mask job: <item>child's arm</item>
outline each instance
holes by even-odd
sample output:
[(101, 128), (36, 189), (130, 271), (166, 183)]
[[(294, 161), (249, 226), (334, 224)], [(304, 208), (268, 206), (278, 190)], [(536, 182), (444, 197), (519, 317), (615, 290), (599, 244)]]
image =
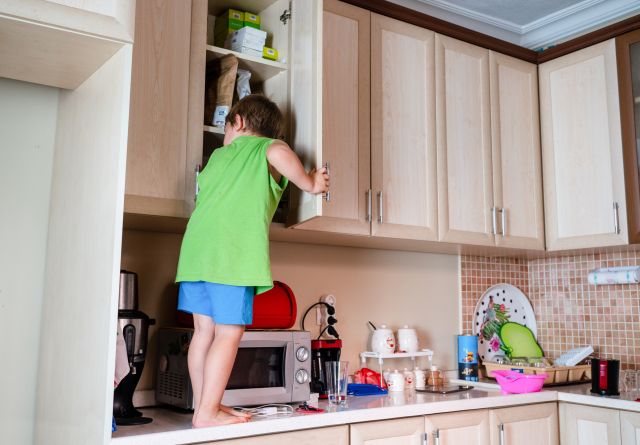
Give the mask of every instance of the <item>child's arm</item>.
[(329, 176), (326, 171), (326, 167), (319, 170), (313, 169), (308, 172), (306, 172), (301, 162), (293, 150), (284, 142), (276, 140), (268, 148), (266, 154), (269, 164), (281, 174), (287, 178), (302, 190), (314, 194), (323, 193), (327, 191), (329, 187)]

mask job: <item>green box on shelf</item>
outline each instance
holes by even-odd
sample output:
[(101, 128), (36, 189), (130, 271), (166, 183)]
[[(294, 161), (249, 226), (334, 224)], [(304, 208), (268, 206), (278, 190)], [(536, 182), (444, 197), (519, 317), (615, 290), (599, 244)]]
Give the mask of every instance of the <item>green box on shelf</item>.
[(261, 20), (259, 15), (247, 12), (244, 12), (243, 18), (244, 26), (248, 26), (253, 28), (260, 29), (261, 27)]
[(229, 34), (236, 30), (241, 29), (244, 25), (244, 12), (233, 9), (227, 9), (222, 15), (218, 16), (215, 23), (214, 40), (214, 44), (217, 46), (222, 47)]

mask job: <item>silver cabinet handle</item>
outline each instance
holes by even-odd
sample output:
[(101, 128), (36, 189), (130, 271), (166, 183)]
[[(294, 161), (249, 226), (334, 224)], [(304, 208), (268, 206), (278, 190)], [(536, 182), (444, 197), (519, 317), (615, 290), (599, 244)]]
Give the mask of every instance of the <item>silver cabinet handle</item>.
[(371, 223), (372, 219), (372, 190), (368, 189), (366, 193), (367, 206), (366, 221)]
[(201, 166), (202, 165), (198, 164), (195, 169), (195, 186), (194, 201), (196, 201), (199, 193), (199, 187), (198, 180), (200, 172)]
[(434, 445), (440, 445), (439, 430), (440, 429), (436, 429), (433, 433), (434, 439)]
[(423, 436), (422, 445), (428, 445), (428, 433), (424, 433)]
[(499, 435), (499, 445), (505, 445), (504, 428), (504, 423), (503, 425), (502, 423), (498, 425)]
[(378, 190), (377, 194), (378, 206), (378, 223), (382, 224), (383, 222), (383, 192)]
[(614, 201), (613, 205), (614, 223), (614, 233), (616, 234), (620, 234), (619, 215), (618, 211), (619, 207), (618, 203)]
[(501, 236), (504, 238), (506, 235), (506, 210), (505, 208), (501, 208), (500, 213), (501, 211)]
[(492, 233), (493, 235), (497, 235), (497, 209), (496, 207), (492, 207), (491, 209), (492, 217)]
[[(331, 197), (331, 193), (330, 190), (327, 190), (327, 192), (323, 194), (323, 200), (324, 198), (326, 202), (330, 202)], [(324, 165), (324, 167), (326, 170), (327, 175), (330, 175), (330, 166), (329, 161), (326, 161)]]

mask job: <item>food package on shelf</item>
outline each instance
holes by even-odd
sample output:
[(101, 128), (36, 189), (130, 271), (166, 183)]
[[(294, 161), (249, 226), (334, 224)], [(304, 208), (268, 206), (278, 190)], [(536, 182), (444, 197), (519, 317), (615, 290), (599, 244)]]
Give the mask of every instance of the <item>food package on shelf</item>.
[(265, 46), (263, 49), (263, 58), (275, 61), (277, 61), (278, 57), (278, 52), (276, 49), (267, 47)]
[(222, 47), (230, 33), (244, 27), (244, 12), (233, 9), (227, 9), (222, 15), (218, 16), (215, 22), (214, 39), (215, 45)]
[(260, 26), (261, 20), (259, 15), (248, 12), (244, 12), (243, 17), (243, 24), (245, 27), (249, 27), (257, 29), (260, 29), (261, 25)]
[(232, 32), (228, 37), (224, 47), (240, 52), (238, 49), (243, 47), (262, 52), (267, 38), (267, 32), (248, 27), (241, 28), (243, 29)]
[(234, 90), (238, 65), (238, 59), (234, 56), (230, 54), (218, 59), (213, 60), (207, 64), (205, 105), (205, 113), (204, 120), (206, 125), (220, 126), (224, 126), (226, 117), (232, 104)]

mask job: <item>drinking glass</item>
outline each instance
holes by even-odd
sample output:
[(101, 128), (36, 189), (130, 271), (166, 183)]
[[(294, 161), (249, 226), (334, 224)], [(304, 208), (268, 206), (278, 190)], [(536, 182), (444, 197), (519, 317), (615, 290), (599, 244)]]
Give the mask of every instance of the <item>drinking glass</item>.
[(331, 405), (345, 405), (347, 398), (348, 370), (348, 361), (330, 361), (325, 363), (326, 378), (327, 386), (328, 400)]
[(629, 369), (624, 371), (623, 379), (624, 391), (634, 394), (638, 392), (638, 372)]

